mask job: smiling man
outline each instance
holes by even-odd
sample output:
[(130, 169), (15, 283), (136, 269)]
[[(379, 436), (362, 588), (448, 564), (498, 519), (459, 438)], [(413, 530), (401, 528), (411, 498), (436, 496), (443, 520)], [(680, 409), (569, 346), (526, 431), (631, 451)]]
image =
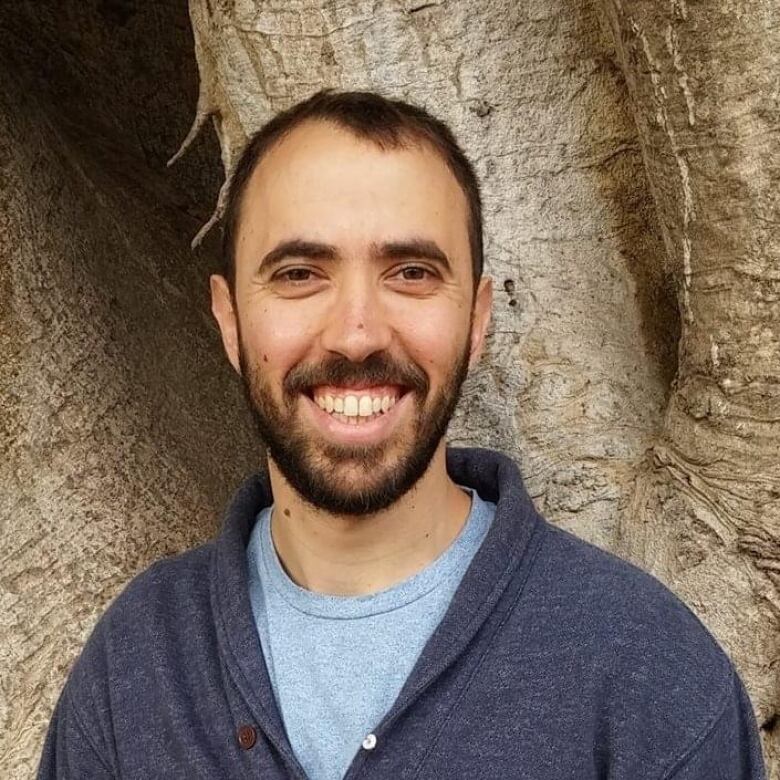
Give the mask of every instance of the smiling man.
[(481, 198), (473, 169), (445, 125), (417, 107), (368, 93), (320, 93), (272, 119), (247, 145), (231, 182), (224, 224), (225, 273), (211, 277), (212, 306), (228, 358), (239, 376), (267, 455), (267, 468), (242, 484), (227, 510), (223, 532), (216, 541), (153, 567), (130, 584), (101, 620), (70, 675), (50, 727), (38, 777), (83, 778), (445, 778), (759, 780), (764, 773), (755, 720), (741, 680), (727, 656), (691, 612), (653, 577), (547, 523), (535, 510), (514, 462), (493, 450), (447, 448), (445, 434), (465, 377), (481, 356), (490, 317), (491, 283), (483, 274)]

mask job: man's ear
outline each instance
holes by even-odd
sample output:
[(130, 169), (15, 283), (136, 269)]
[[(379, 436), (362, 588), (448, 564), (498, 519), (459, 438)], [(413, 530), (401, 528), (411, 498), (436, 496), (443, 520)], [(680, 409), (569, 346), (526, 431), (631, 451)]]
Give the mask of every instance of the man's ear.
[(211, 309), (220, 329), (223, 346), (230, 362), (237, 373), (241, 374), (239, 355), (237, 313), (234, 308), (233, 301), (227, 281), (223, 276), (214, 273), (210, 276), (211, 302)]
[(492, 281), (488, 276), (483, 276), (479, 282), (473, 307), (469, 367), (469, 371), (478, 363), (483, 351), (485, 339), (490, 322), (493, 296)]

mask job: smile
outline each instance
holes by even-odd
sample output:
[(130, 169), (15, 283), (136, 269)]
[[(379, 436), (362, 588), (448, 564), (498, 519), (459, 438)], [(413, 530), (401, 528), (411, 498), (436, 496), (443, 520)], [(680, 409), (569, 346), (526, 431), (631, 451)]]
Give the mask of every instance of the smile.
[(364, 444), (375, 443), (390, 436), (398, 426), (413, 399), (414, 394), (398, 386), (355, 388), (314, 387), (309, 394), (302, 394), (309, 419), (327, 438), (346, 444)]
[(402, 393), (401, 388), (393, 386), (358, 388), (318, 387), (313, 389), (312, 396), (316, 404), (325, 412), (347, 423), (360, 424), (373, 417), (387, 413), (395, 404)]

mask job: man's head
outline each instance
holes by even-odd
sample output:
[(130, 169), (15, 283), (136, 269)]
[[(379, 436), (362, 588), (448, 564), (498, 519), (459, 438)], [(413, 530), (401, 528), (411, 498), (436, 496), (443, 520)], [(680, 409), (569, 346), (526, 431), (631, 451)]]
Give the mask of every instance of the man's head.
[(241, 375), (247, 399), (271, 459), (288, 482), (310, 504), (338, 514), (369, 514), (390, 506), (419, 481), (441, 443), (469, 367), (479, 358), (490, 316), (491, 283), (482, 277), (481, 213), (477, 183), (471, 167), (445, 126), (418, 108), (365, 93), (322, 93), (276, 117), (250, 141), (232, 179), (225, 218), (225, 276), (212, 276), (212, 306), (230, 362)]

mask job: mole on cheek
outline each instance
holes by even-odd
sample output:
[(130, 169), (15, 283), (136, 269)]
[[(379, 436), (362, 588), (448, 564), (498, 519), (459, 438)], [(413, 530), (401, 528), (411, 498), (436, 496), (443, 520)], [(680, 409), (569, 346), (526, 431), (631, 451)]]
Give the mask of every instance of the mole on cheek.
[(288, 517), (290, 516), (290, 510), (287, 508), (286, 507), (283, 511), (284, 515)]
[(264, 362), (268, 362), (268, 358), (266, 354), (264, 352), (263, 356), (263, 360)]

